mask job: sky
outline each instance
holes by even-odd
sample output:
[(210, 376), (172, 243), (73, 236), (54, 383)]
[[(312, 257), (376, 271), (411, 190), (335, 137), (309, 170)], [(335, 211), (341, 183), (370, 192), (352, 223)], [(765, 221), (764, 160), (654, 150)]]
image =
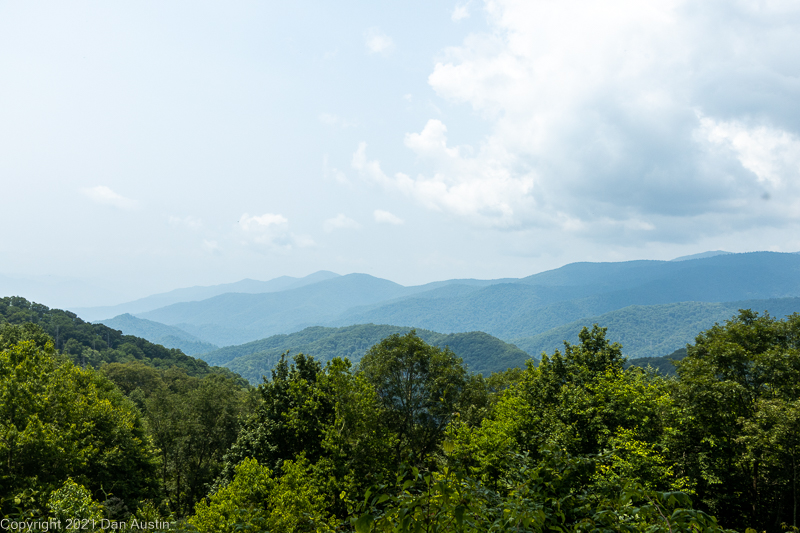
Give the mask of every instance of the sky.
[(522, 277), (577, 261), (665, 260), (710, 250), (796, 252), (800, 243), (800, 2), (779, 0), (647, 0), (326, 1), (0, 2), (0, 297), (11, 291), (51, 306), (109, 305), (181, 287), (310, 274), (315, 271), (362, 272), (410, 286), (442, 279)]

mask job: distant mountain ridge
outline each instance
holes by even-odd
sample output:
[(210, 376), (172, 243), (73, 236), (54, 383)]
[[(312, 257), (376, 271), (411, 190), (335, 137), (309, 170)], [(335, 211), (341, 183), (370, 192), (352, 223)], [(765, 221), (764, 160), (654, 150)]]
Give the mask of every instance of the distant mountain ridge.
[(216, 350), (220, 347), (204, 341), (177, 327), (169, 326), (156, 322), (138, 318), (130, 314), (124, 314), (108, 320), (103, 320), (99, 322), (113, 329), (125, 331), (125, 334), (144, 338), (153, 343), (162, 345), (167, 348), (177, 348), (187, 355), (191, 356)]
[(427, 299), (425, 293), (387, 303), (347, 312), (331, 324), (339, 326), (355, 323), (411, 324), (417, 327), (448, 332), (479, 330), (509, 341), (538, 334), (572, 321), (595, 316), (633, 305), (647, 306), (683, 302), (720, 302), (800, 296), (800, 258), (796, 254), (759, 253), (723, 255), (677, 263), (662, 261), (635, 261), (623, 263), (574, 263), (561, 268), (521, 279), (516, 283), (498, 284), (472, 290), (450, 298)]
[(723, 323), (738, 314), (739, 309), (751, 309), (760, 313), (767, 311), (773, 316), (781, 318), (800, 311), (800, 298), (783, 298), (779, 299), (747, 300), (734, 302), (684, 302), (647, 306), (633, 305), (597, 316), (586, 317), (551, 329), (532, 337), (513, 339), (513, 343), (533, 356), (539, 356), (543, 351), (551, 355), (556, 349), (563, 350), (563, 342), (579, 343), (578, 335), (582, 327), (590, 327), (595, 323), (608, 329), (607, 338), (622, 345), (624, 354), (631, 358), (651, 358), (664, 356), (693, 343), (698, 332), (711, 328), (715, 323)]
[(266, 281), (245, 279), (232, 283), (209, 286), (198, 286), (176, 289), (168, 292), (153, 295), (130, 302), (111, 306), (80, 308), (73, 309), (87, 320), (96, 321), (118, 316), (124, 314), (137, 314), (142, 313), (177, 303), (203, 300), (227, 293), (239, 293), (254, 294), (281, 291), (299, 287), (338, 277), (338, 274), (327, 271), (319, 271), (302, 278), (283, 276)]
[(598, 316), (631, 306), (649, 306), (685, 302), (727, 302), (795, 297), (800, 296), (800, 255), (772, 252), (756, 252), (743, 254), (721, 254), (684, 261), (633, 261), (617, 263), (575, 263), (520, 279), (484, 280), (448, 280), (415, 287), (407, 287), (365, 274), (339, 276), (300, 287), (260, 294), (227, 293), (200, 301), (179, 303), (135, 315), (141, 318), (177, 327), (204, 341), (221, 346), (244, 343), (278, 334), (287, 334), (312, 326), (340, 327), (368, 323), (413, 327), (446, 333), (483, 331), (506, 341), (532, 337), (577, 320)]
[(732, 253), (730, 252), (719, 250), (715, 251), (709, 251), (690, 255), (682, 256), (672, 259), (673, 262), (682, 261), (712, 257), (719, 255), (724, 255)]

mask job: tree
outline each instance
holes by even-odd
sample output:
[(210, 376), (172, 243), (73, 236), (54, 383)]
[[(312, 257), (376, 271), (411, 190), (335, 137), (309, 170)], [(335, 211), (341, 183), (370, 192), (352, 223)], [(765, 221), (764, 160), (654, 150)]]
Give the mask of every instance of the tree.
[(140, 413), (111, 382), (91, 369), (80, 369), (56, 354), (52, 342), (39, 327), (32, 324), (18, 325), (0, 325), (0, 456), (3, 466), (0, 476), (0, 498), (7, 503), (20, 494), (37, 495), (31, 504), (43, 509), (48, 495), (59, 487), (70, 477), (97, 496), (108, 494), (131, 504), (140, 498), (151, 496), (155, 489), (155, 455), (146, 434)]
[(457, 411), (460, 398), (467, 384), (467, 374), (461, 360), (449, 348), (441, 349), (427, 344), (412, 331), (403, 336), (394, 334), (369, 349), (360, 362), (360, 368), (368, 382), (374, 386), (385, 412), (386, 425), (397, 435), (396, 455), (398, 459), (405, 453), (409, 453), (418, 461), (430, 454), (441, 441), (446, 427)]
[(243, 410), (248, 392), (242, 389), (238, 382), (220, 374), (210, 374), (201, 379), (187, 374), (182, 368), (175, 367), (165, 370), (153, 368), (140, 361), (132, 361), (127, 363), (111, 363), (104, 366), (101, 371), (112, 380), (139, 406), (147, 418), (149, 430), (161, 458), (161, 484), (164, 495), (168, 498), (171, 510), (181, 515), (190, 512), (196, 502), (206, 494), (206, 485), (214, 480), (221, 470), (223, 456), (236, 439), (239, 427), (239, 418)]
[(455, 448), (451, 459), (458, 467), (470, 467), (488, 485), (495, 486), (503, 476), (507, 476), (517, 454), (523, 453), (537, 459), (547, 446), (555, 446), (579, 457), (607, 454), (598, 483), (620, 478), (633, 479), (652, 489), (661, 490), (683, 488), (685, 481), (675, 476), (665, 459), (661, 443), (666, 418), (673, 407), (665, 382), (638, 369), (625, 370), (621, 346), (606, 339), (606, 329), (594, 325), (592, 329), (582, 328), (579, 345), (565, 344), (564, 353), (557, 351), (550, 357), (545, 354), (537, 368), (530, 362), (519, 380), (505, 389), (487, 417), (474, 429), (460, 422), (448, 428), (448, 436)]
[(272, 373), (272, 378), (263, 382), (258, 389), (261, 400), (255, 412), (245, 421), (236, 441), (225, 456), (225, 466), (222, 473), (222, 483), (232, 479), (236, 465), (246, 458), (254, 458), (261, 464), (279, 473), (283, 461), (293, 459), (302, 452), (313, 464), (324, 454), (322, 445), (325, 428), (333, 423), (336, 400), (320, 382), (323, 371), (321, 365), (312, 357), (299, 354), (294, 357), (294, 364), (288, 365), (285, 353)]
[(796, 506), (796, 482), (797, 440), (794, 436), (797, 426), (796, 402), (800, 396), (800, 315), (794, 314), (783, 320), (741, 309), (737, 316), (698, 335), (694, 346), (688, 346), (688, 356), (676, 365), (680, 380), (674, 396), (683, 411), (672, 447), (677, 467), (697, 481), (697, 492), (701, 503), (724, 523), (741, 528), (775, 529), (783, 522), (793, 521), (790, 510)]
[(271, 470), (251, 458), (244, 460), (236, 466), (232, 481), (196, 506), (196, 514), (187, 521), (201, 533), (233, 533), (237, 531), (279, 531), (289, 533), (311, 532), (320, 533), (333, 533), (334, 520), (325, 512), (325, 499), (311, 476), (308, 462), (301, 456), (293, 461), (286, 461), (283, 466), (283, 476), (276, 477)]

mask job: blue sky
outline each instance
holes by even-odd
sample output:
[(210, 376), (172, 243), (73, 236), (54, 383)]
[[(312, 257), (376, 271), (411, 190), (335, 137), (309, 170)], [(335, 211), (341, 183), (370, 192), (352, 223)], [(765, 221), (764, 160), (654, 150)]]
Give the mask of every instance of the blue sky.
[(408, 285), (459, 277), (520, 277), (572, 262), (666, 259), (703, 251), (800, 251), (800, 3), (784, 1), (590, 1), (472, 0), (467, 2), (413, 1), (335, 2), (0, 2), (0, 228), (0, 293), (37, 286), (29, 295), (48, 305), (72, 306), (110, 304), (178, 287), (306, 274), (323, 269), (341, 273), (364, 272)]

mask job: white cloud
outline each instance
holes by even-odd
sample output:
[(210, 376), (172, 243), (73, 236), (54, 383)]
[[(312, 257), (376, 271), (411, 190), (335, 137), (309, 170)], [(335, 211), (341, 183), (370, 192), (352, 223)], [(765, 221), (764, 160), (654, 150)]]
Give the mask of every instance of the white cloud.
[(353, 155), (352, 165), (362, 176), (391, 190), (399, 191), (426, 207), (466, 218), (475, 224), (517, 228), (541, 227), (588, 235), (600, 228), (617, 228), (633, 241), (681, 238), (670, 234), (672, 228), (684, 235), (702, 219), (708, 232), (795, 219), (799, 202), (798, 179), (800, 124), (800, 87), (791, 82), (800, 66), (800, 51), (795, 42), (800, 29), (800, 3), (748, 2), (697, 4), (684, 0), (536, 2), (525, 0), (485, 0), (490, 32), (469, 35), (461, 45), (447, 49), (429, 77), (429, 84), (444, 100), (467, 105), (489, 122), (489, 133), (473, 145), (448, 145), (444, 123), (430, 119), (421, 132), (406, 134), (405, 143), (425, 169), (415, 178), (401, 172), (386, 175), (377, 159), (368, 159), (364, 142)]
[(376, 222), (383, 224), (400, 225), (404, 223), (402, 219), (395, 215), (390, 212), (382, 210), (376, 209), (373, 214)]
[(288, 219), (281, 214), (266, 213), (255, 217), (245, 213), (239, 219), (239, 229), (246, 238), (245, 243), (252, 242), (264, 246), (273, 251), (287, 251), (297, 248), (309, 247), (315, 244), (311, 237), (292, 233), (289, 229)]
[(752, 172), (761, 184), (776, 189), (795, 186), (800, 183), (800, 137), (791, 133), (774, 127), (762, 126), (749, 127), (740, 121), (718, 121), (701, 115), (697, 133), (701, 140), (705, 139), (714, 145), (730, 149), (743, 167)]
[(82, 189), (81, 192), (95, 202), (99, 204), (108, 205), (125, 210), (130, 210), (135, 209), (137, 205), (136, 201), (122, 196), (105, 186), (97, 186), (95, 187)]
[(324, 124), (331, 126), (337, 126), (343, 128), (347, 128), (352, 127), (358, 124), (354, 121), (349, 121), (342, 118), (334, 114), (328, 113), (321, 113), (318, 117), (319, 121)]
[(434, 168), (433, 176), (420, 175), (414, 178), (400, 172), (389, 178), (382, 170), (378, 161), (366, 159), (366, 143), (361, 143), (352, 159), (352, 165), (362, 176), (387, 188), (400, 191), (428, 208), (470, 218), (478, 225), (504, 227), (516, 224), (515, 209), (522, 208), (530, 201), (534, 183), (534, 175), (527, 173), (513, 175), (508, 168), (515, 166), (509, 154), (498, 145), (483, 145), (477, 157), (462, 156), (459, 147), (447, 147), (446, 126), (438, 120), (429, 120), (422, 132), (406, 135), (405, 144), (419, 156), (430, 162)]
[(356, 221), (342, 214), (338, 214), (337, 216), (324, 221), (323, 228), (327, 234), (339, 229), (357, 229), (361, 226)]
[(465, 19), (470, 17), (469, 6), (469, 2), (457, 5), (454, 9), (451, 15), (451, 20), (455, 22)]
[(202, 245), (204, 250), (209, 253), (216, 254), (220, 253), (220, 247), (216, 240), (208, 240), (204, 239)]
[(239, 223), (241, 228), (245, 231), (251, 232), (256, 231), (273, 228), (284, 227), (288, 226), (288, 220), (283, 215), (268, 213), (258, 216), (251, 216), (245, 213), (240, 218)]
[(180, 227), (184, 227), (193, 230), (197, 230), (203, 227), (202, 220), (196, 217), (190, 215), (185, 217), (169, 216), (168, 221), (171, 226)]
[(329, 163), (329, 158), (326, 153), (323, 157), (323, 179), (328, 180), (333, 180), (341, 185), (345, 185), (350, 186), (351, 184), (345, 173), (333, 167)]
[(369, 29), (364, 33), (365, 45), (370, 53), (375, 54), (381, 54), (386, 55), (394, 49), (394, 44), (392, 39), (387, 35), (383, 33), (380, 29), (374, 27)]

